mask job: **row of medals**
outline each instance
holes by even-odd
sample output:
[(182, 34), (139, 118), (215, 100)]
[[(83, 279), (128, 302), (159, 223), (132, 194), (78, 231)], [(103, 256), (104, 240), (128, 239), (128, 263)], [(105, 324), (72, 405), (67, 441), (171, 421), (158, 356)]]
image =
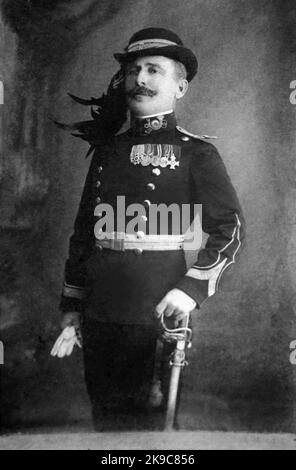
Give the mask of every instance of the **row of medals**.
[(135, 165), (139, 165), (146, 166), (151, 165), (155, 167), (159, 166), (163, 168), (169, 166), (170, 169), (175, 169), (176, 166), (179, 166), (179, 162), (176, 158), (173, 145), (169, 144), (142, 144), (138, 145), (133, 145), (130, 156), (130, 161)]

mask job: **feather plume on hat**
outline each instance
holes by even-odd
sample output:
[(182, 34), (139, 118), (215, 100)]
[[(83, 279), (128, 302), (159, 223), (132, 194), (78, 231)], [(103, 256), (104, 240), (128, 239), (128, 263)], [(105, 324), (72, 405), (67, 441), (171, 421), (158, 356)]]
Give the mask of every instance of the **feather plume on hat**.
[[(124, 89), (124, 72), (122, 67), (113, 77), (106, 92), (99, 98), (83, 99), (69, 93), (68, 94), (74, 101), (82, 105), (91, 106), (91, 116), (94, 119), (67, 124), (53, 120), (56, 125), (61, 129), (71, 131), (73, 136), (81, 138), (89, 143), (90, 147), (87, 153), (86, 158), (91, 154), (97, 144), (109, 141), (121, 128), (127, 118), (127, 110), (126, 99)], [(93, 107), (97, 107), (96, 111)]]

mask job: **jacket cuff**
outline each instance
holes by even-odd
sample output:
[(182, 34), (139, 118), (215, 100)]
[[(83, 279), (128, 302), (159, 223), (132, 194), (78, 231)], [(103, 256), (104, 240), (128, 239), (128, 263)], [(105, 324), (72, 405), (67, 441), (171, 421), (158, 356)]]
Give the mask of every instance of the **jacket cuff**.
[(83, 306), (83, 300), (85, 297), (86, 292), (84, 288), (80, 286), (78, 286), (64, 282), (62, 292), (59, 308), (63, 313), (68, 313), (66, 312), (73, 311), (82, 312)]
[(181, 281), (175, 286), (184, 292), (188, 295), (195, 301), (197, 305), (196, 307), (199, 309), (204, 301), (208, 298), (208, 280), (201, 280), (195, 279), (185, 275)]

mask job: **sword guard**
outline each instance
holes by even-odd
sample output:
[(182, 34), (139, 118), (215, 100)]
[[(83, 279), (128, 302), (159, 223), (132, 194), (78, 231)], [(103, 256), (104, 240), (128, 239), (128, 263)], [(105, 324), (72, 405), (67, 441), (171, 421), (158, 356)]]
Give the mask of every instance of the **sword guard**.
[(188, 365), (188, 361), (185, 358), (185, 351), (183, 350), (176, 349), (171, 355), (171, 360), (170, 358), (169, 365), (170, 367), (174, 366), (179, 367), (184, 367)]

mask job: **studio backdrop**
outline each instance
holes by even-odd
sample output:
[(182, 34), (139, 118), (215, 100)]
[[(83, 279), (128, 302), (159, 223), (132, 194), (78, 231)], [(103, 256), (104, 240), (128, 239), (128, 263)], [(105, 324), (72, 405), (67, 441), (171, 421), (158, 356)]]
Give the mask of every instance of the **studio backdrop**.
[(161, 0), (74, 0), (70, 2), (63, 0), (2, 0), (0, 17), (0, 79), (4, 89), (3, 101), (0, 105), (0, 160), (1, 180), (0, 225), (0, 338), (4, 347), (4, 362), (1, 366), (1, 403), (2, 423), (5, 428), (45, 427), (75, 425), (83, 427), (90, 425), (90, 409), (84, 383), (81, 351), (76, 350), (70, 358), (60, 360), (49, 357), (49, 352), (59, 331), (60, 314), (58, 308), (68, 243), (89, 163), (84, 157), (88, 149), (87, 144), (56, 128), (51, 119), (70, 122), (89, 118), (89, 110), (70, 100), (68, 92), (87, 98), (101, 96), (118, 66), (112, 54), (121, 50), (135, 31), (150, 26), (165, 27), (177, 32), (198, 56), (199, 71), (178, 111), (179, 124), (192, 133), (219, 136), (214, 143), (219, 149), (241, 202), (247, 224), (246, 246), (237, 264), (225, 277), (218, 294), (208, 300), (195, 323), (193, 345), (190, 355), (190, 366), (185, 370), (184, 396), (179, 413), (181, 427), (185, 429), (295, 431), (296, 367), (291, 360), (290, 344), (296, 337), (296, 243), (295, 104), (290, 98), (290, 83), (296, 79), (295, 60), (296, 8), (294, 0)]

